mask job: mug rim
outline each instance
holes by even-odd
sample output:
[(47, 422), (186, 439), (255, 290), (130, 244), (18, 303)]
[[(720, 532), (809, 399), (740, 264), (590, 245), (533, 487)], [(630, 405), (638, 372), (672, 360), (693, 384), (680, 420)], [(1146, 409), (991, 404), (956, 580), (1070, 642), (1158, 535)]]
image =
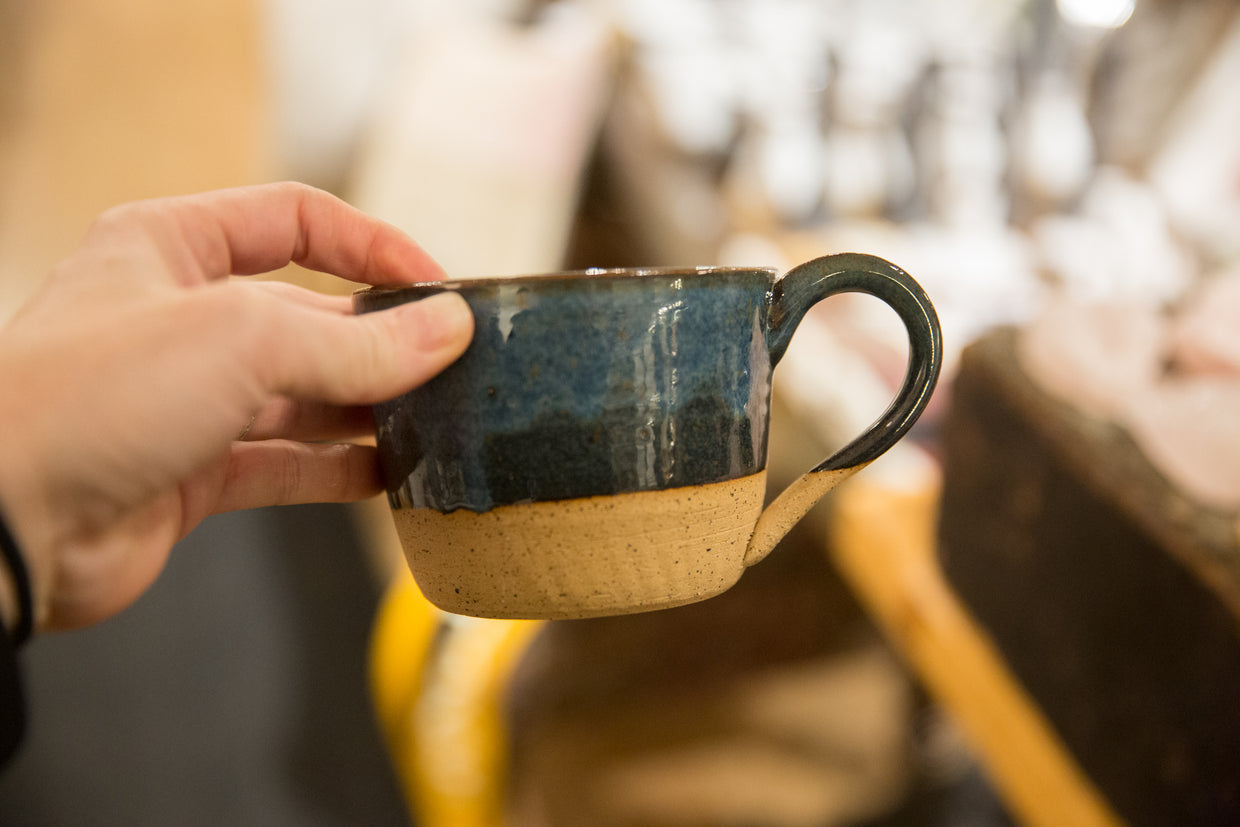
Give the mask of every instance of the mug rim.
[(491, 285), (507, 285), (571, 280), (587, 276), (593, 278), (638, 279), (647, 277), (690, 276), (761, 272), (773, 276), (779, 275), (779, 269), (773, 266), (724, 266), (720, 265), (678, 266), (663, 266), (604, 268), (588, 268), (541, 273), (488, 276), (477, 276), (408, 283), (388, 283), (365, 286), (355, 290), (353, 294), (384, 294), (410, 290), (467, 288)]

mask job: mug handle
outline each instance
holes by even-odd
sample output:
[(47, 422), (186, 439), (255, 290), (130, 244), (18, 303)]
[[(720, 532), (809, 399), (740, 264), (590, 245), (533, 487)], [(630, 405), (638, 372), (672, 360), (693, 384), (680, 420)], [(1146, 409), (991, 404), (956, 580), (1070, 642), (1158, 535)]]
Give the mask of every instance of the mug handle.
[(830, 296), (847, 292), (863, 292), (881, 299), (897, 313), (908, 333), (910, 346), (907, 371), (902, 387), (886, 411), (869, 429), (788, 486), (760, 515), (743, 559), (746, 567), (763, 559), (785, 535), (832, 488), (879, 457), (910, 429), (929, 401), (939, 375), (942, 359), (942, 338), (938, 317), (926, 293), (905, 271), (883, 259), (865, 254), (846, 253), (822, 257), (795, 267), (774, 284), (766, 339), (773, 366), (782, 358), (798, 324), (812, 305)]

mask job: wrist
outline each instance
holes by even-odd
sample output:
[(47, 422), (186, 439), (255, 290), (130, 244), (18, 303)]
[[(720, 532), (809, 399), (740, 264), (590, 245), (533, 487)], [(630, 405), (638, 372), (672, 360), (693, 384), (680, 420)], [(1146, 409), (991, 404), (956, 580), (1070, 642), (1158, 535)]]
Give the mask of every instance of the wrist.
[(11, 639), (21, 618), (25, 590), (29, 598), (29, 617), (34, 631), (39, 630), (46, 619), (50, 603), (47, 587), (50, 580), (50, 533), (43, 528), (51, 524), (40, 518), (42, 511), (25, 486), (13, 484), (14, 480), (0, 476), (0, 542), (7, 547), (0, 559), (0, 616)]
[(7, 634), (12, 638), (18, 624), (19, 616), (19, 603), (18, 588), (14, 577), (7, 565), (0, 565), (0, 625)]
[[(37, 492), (42, 487), (34, 483), (36, 470), (44, 463), (35, 462), (39, 439), (32, 439), (30, 424), (40, 420), (29, 400), (17, 394), (0, 401), (0, 421), (5, 423), (4, 433), (0, 435), (0, 535), (0, 539), (10, 548), (0, 560), (0, 620), (11, 641), (21, 619), (23, 593), (28, 587), (30, 599), (30, 621), (36, 631), (41, 627), (50, 604), (47, 588), (51, 565), (50, 547), (47, 542), (56, 523), (47, 519), (50, 515)], [(6, 386), (25, 387), (29, 377), (20, 370), (24, 360), (12, 354), (7, 337), (0, 337), (0, 375)], [(5, 559), (11, 555), (18, 561), (15, 566)]]
[(31, 637), (35, 624), (35, 605), (29, 571), (21, 551), (2, 513), (0, 513), (0, 559), (3, 563), (4, 577), (2, 592), (4, 625), (15, 647), (21, 646)]

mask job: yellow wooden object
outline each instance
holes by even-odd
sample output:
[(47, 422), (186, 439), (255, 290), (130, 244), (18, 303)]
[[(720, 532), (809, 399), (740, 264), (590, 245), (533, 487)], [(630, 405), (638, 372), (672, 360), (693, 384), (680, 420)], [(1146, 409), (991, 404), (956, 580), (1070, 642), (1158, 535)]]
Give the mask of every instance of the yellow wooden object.
[(1012, 813), (1024, 823), (1050, 827), (1122, 824), (1073, 758), (1042, 714), (1008, 669), (1001, 654), (948, 587), (937, 562), (934, 545), (939, 485), (915, 492), (896, 491), (860, 477), (840, 487), (836, 495), (830, 550), (835, 563), (858, 597), (932, 693), (956, 719)]
[(369, 656), (372, 703), (401, 782), (409, 790), (407, 779), (411, 777), (412, 729), (407, 723), (421, 680), (421, 674), (439, 624), (438, 614), (434, 607), (422, 598), (411, 578), (407, 575), (393, 582), (380, 606), (372, 633)]
[(502, 823), (508, 754), (502, 699), (510, 674), (543, 624), (539, 621), (487, 620), (442, 613), (425, 600), (408, 574), (401, 574), (391, 586), (378, 614), (371, 643), (370, 662), (371, 685), (376, 711), (411, 813), (422, 827), (484, 827)]

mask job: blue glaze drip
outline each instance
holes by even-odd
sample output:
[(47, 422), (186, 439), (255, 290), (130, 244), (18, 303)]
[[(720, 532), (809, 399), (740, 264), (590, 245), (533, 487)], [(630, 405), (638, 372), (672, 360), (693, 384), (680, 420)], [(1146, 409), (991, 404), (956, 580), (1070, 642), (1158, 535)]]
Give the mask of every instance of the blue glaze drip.
[(359, 309), (369, 310), (450, 288), (464, 295), (476, 317), (475, 341), (458, 362), (421, 388), (375, 407), (383, 468), (394, 505), (484, 511), (497, 505), (666, 488), (733, 479), (765, 468), (771, 364), (765, 341), (773, 271), (728, 269), (703, 272), (602, 275), (575, 282), (546, 278), (448, 283), (358, 294)]
[(864, 291), (894, 308), (909, 333), (909, 362), (902, 388), (876, 423), (810, 472), (856, 469), (876, 458), (907, 433), (924, 409), (937, 382), (942, 358), (942, 335), (933, 305), (920, 286), (899, 267), (873, 256), (845, 252), (804, 263), (777, 280), (770, 268), (712, 268), (589, 272), (367, 289), (353, 296), (357, 312), (376, 311), (446, 290), (458, 290), (474, 312), (477, 335), (463, 357), (421, 388), (374, 407), (381, 463), (392, 506), (485, 511), (499, 505), (702, 485), (753, 474), (765, 468), (771, 373), (810, 306), (837, 293)]

